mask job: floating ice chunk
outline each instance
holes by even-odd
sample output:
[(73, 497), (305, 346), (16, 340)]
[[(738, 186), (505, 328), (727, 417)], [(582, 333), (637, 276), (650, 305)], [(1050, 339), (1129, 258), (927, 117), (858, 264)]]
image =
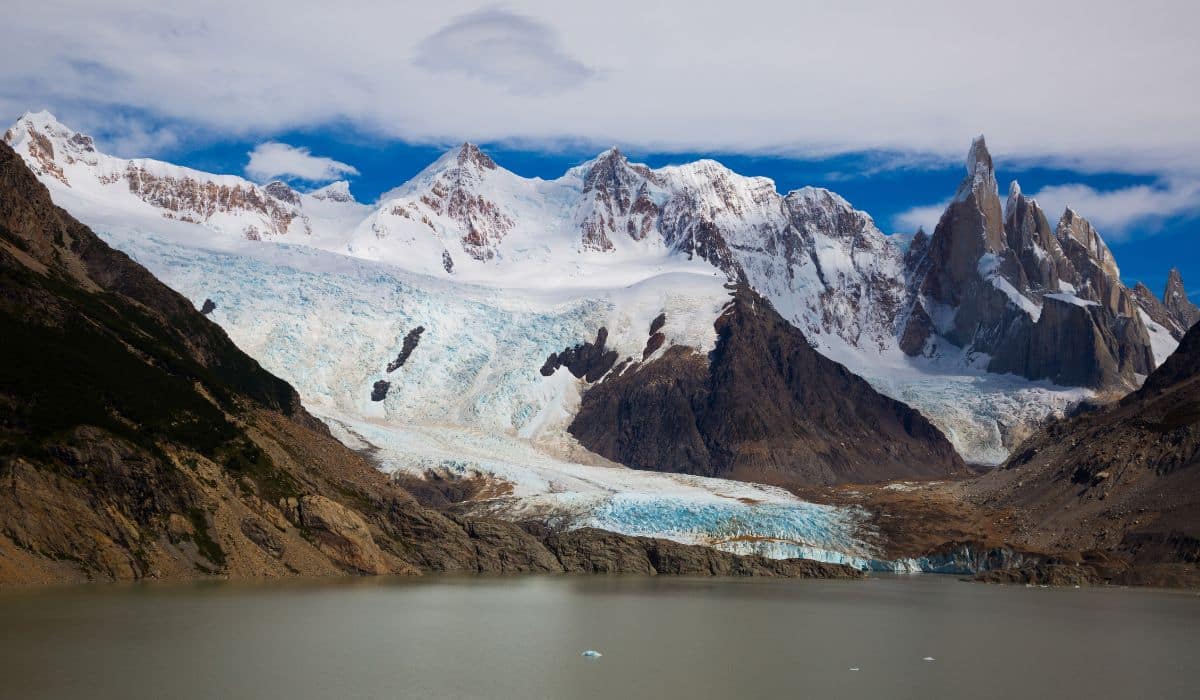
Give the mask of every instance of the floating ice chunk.
[(581, 657), (590, 658), (598, 658), (602, 656), (600, 652), (593, 650), (586, 650), (581, 653)]
[(935, 661), (934, 657), (933, 657), (928, 656), (923, 658), (923, 661), (927, 662), (931, 662)]
[(851, 667), (850, 666), (849, 671), (853, 672), (857, 672), (861, 670), (860, 669), (859, 667)]

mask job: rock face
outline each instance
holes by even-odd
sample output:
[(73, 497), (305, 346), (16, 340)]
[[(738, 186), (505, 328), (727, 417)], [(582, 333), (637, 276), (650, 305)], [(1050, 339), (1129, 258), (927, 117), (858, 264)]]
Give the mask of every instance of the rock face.
[(124, 183), (134, 196), (159, 210), (164, 218), (223, 227), (235, 224), (237, 230), (231, 232), (249, 239), (279, 236), (289, 232), (311, 233), (310, 222), (302, 211), (297, 193), (283, 182), (273, 182), (263, 187), (234, 176), (212, 176), (196, 171), (148, 159), (126, 160), (97, 153), (91, 138), (67, 128), (46, 112), (25, 115), (3, 135), (5, 143), (28, 156), (27, 160), (37, 164), (41, 174), (51, 176), (71, 187), (71, 170), (78, 166), (87, 166), (90, 175), (106, 186)]
[(372, 537), (368, 524), (358, 513), (327, 497), (318, 494), (285, 501), (285, 508), (291, 519), (311, 533), (319, 548), (325, 551), (333, 558), (364, 574), (383, 574), (388, 572), (383, 553)]
[(1131, 293), (1135, 302), (1151, 321), (1166, 329), (1176, 341), (1181, 340), (1187, 330), (1180, 326), (1176, 318), (1145, 284), (1138, 282)]
[(408, 332), (405, 337), (400, 352), (394, 360), (389, 362), (386, 369), (390, 373), (403, 366), (419, 344), (420, 337), (425, 330), (424, 326), (417, 326)]
[(977, 502), (988, 508), (1009, 508), (1023, 520), (1021, 548), (1061, 555), (1070, 561), (1091, 560), (1090, 570), (1097, 579), (1136, 583), (1200, 582), (1200, 463), (1200, 328), (1192, 327), (1172, 356), (1148, 377), (1142, 388), (1114, 404), (1053, 424), (1020, 445), (1011, 459), (998, 469), (969, 485)]
[(1101, 389), (1131, 387), (1156, 366), (1150, 338), (1130, 291), (1122, 285), (1114, 258), (1093, 227), (1069, 207), (1053, 231), (1037, 203), (1025, 197), (1014, 181), (1002, 215), (991, 156), (982, 137), (974, 141), (967, 160), (967, 175), (929, 240), (915, 240), (906, 261), (912, 281), (909, 311), (900, 331), (901, 347), (910, 354), (936, 353), (940, 338), (971, 353), (988, 354), (987, 370)]
[(614, 148), (598, 156), (583, 178), (582, 196), (576, 208), (582, 246), (585, 250), (610, 251), (616, 249), (612, 238), (619, 235), (636, 240), (643, 240), (656, 229), (659, 212), (652, 189), (661, 189), (662, 183), (647, 167), (631, 165), (620, 151)]
[[(325, 426), (305, 412), (291, 386), (266, 372), (191, 304), (51, 203), (49, 194), (10, 147), (0, 145), (0, 359), (0, 584), (65, 581), (220, 576), (247, 578), (377, 573), (586, 571), (857, 576), (851, 568), (800, 562), (768, 562), (651, 540), (604, 534), (560, 535), (556, 543), (595, 538), (587, 547), (556, 545), (571, 553), (569, 570), (549, 544), (550, 534), (534, 535), (514, 524), (453, 516), (422, 505), (360, 455), (332, 438)], [(652, 570), (620, 553), (635, 550), (657, 557)]]
[(619, 356), (617, 352), (606, 347), (608, 332), (606, 328), (601, 327), (594, 342), (585, 342), (548, 356), (540, 371), (543, 376), (551, 376), (559, 367), (566, 367), (575, 377), (585, 379), (588, 383), (596, 382), (614, 366)]
[(782, 319), (762, 297), (742, 284), (715, 325), (718, 345), (707, 357), (683, 346), (672, 346), (653, 361), (620, 367), (586, 391), (569, 431), (586, 447), (608, 458), (636, 468), (730, 478), (790, 486), (914, 478), (942, 478), (961, 473), (964, 465), (941, 433), (913, 409), (875, 392), (867, 383), (812, 349), (802, 333)]
[(1169, 273), (1168, 280), (1164, 293), (1163, 303), (1171, 317), (1185, 332), (1200, 320), (1200, 307), (1191, 302), (1184, 287), (1181, 274), (1177, 268), (1173, 268)]

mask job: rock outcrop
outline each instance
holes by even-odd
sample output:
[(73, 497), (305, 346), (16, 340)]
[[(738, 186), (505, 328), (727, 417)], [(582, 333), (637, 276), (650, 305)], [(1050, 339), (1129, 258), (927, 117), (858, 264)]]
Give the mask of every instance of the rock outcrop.
[(655, 230), (660, 211), (653, 191), (662, 187), (661, 181), (646, 166), (632, 165), (618, 149), (612, 148), (595, 159), (585, 173), (580, 201), (576, 208), (582, 248), (586, 250), (603, 251), (614, 250), (613, 238), (619, 235), (635, 240), (643, 240)]
[(40, 174), (52, 176), (70, 188), (72, 168), (86, 166), (100, 186), (115, 186), (123, 183), (134, 196), (155, 208), (166, 218), (224, 228), (235, 218), (239, 221), (232, 233), (253, 240), (284, 235), (289, 232), (311, 233), (310, 222), (301, 209), (299, 195), (285, 183), (276, 181), (262, 187), (238, 177), (216, 176), (150, 159), (123, 160), (97, 152), (90, 137), (70, 129), (45, 112), (24, 115), (4, 136), (4, 142), (27, 156), (27, 160), (37, 164)]
[(1163, 303), (1171, 317), (1185, 332), (1200, 320), (1200, 307), (1192, 303), (1185, 290), (1181, 274), (1177, 268), (1172, 268), (1169, 273), (1167, 285), (1164, 291)]
[(967, 160), (967, 175), (928, 241), (915, 239), (906, 260), (912, 282), (908, 312), (899, 331), (902, 349), (912, 355), (938, 352), (939, 337), (971, 354), (985, 353), (989, 371), (1100, 389), (1128, 389), (1156, 366), (1150, 338), (1130, 291), (1123, 285), (1113, 256), (1091, 224), (1068, 207), (1052, 233), (1048, 220), (1035, 201), (1027, 198), (1014, 181), (1002, 214), (991, 156), (982, 137), (974, 141)]
[(1131, 293), (1135, 302), (1151, 321), (1165, 329), (1173, 336), (1176, 341), (1181, 340), (1187, 330), (1180, 326), (1176, 318), (1145, 284), (1138, 282)]
[(714, 476), (790, 486), (888, 480), (943, 478), (963, 473), (963, 465), (946, 438), (921, 415), (904, 404), (876, 393), (866, 382), (813, 349), (800, 331), (783, 320), (767, 301), (743, 284), (715, 325), (718, 336), (716, 348), (707, 356), (685, 346), (672, 346), (650, 362), (630, 364), (587, 389), (569, 430), (586, 448), (633, 468)]
[(388, 363), (386, 370), (390, 373), (403, 366), (409, 358), (418, 345), (421, 337), (425, 330), (424, 326), (417, 326), (407, 333), (403, 341), (401, 349), (396, 358)]
[(566, 367), (577, 378), (585, 379), (589, 383), (596, 382), (614, 367), (619, 356), (618, 352), (607, 347), (608, 331), (604, 326), (598, 330), (595, 341), (581, 343), (557, 353), (550, 353), (539, 372), (544, 376), (550, 376), (561, 367)]

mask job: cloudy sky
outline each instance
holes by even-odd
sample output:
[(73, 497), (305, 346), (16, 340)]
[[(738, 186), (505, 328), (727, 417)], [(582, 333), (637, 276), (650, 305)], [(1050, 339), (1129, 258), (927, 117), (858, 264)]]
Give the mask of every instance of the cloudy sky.
[(612, 143), (653, 163), (711, 154), (747, 173), (774, 177), (782, 189), (811, 183), (830, 186), (873, 214), (886, 231), (931, 224), (961, 174), (961, 160), (972, 135), (985, 132), (1003, 177), (1016, 177), (1053, 212), (1070, 202), (1114, 241), (1125, 272), (1155, 283), (1166, 274), (1157, 267), (1195, 257), (1200, 191), (1200, 57), (1195, 38), (1200, 4), (1182, 1), (1001, 2), (759, 2), (458, 2), (206, 2), (40, 1), (5, 13), (5, 41), (0, 43), (0, 114), (14, 121), (23, 111), (46, 108), (120, 155), (151, 155), (262, 179), (282, 176), (304, 184), (349, 177), (360, 198), (368, 198), (410, 176), (442, 147), (465, 139), (487, 144), (511, 170), (548, 176)]

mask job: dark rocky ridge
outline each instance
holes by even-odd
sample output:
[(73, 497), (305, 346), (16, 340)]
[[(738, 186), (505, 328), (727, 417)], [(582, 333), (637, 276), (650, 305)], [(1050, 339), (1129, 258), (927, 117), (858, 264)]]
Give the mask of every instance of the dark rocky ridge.
[(125, 255), (112, 249), (50, 201), (49, 194), (7, 144), (0, 149), (0, 360), (0, 584), (113, 579), (282, 576), (443, 572), (540, 572), (595, 571), (698, 574), (859, 576), (852, 568), (802, 562), (773, 562), (672, 543), (596, 532), (536, 534), (510, 523), (456, 516), (422, 505), (361, 456), (333, 439), (324, 425), (305, 413), (294, 390), (239, 351), (220, 328)]
[(582, 378), (591, 383), (596, 382), (608, 372), (616, 363), (619, 353), (606, 347), (608, 332), (605, 327), (600, 327), (595, 342), (584, 342), (558, 353), (551, 353), (539, 371), (544, 376), (551, 376), (559, 367), (565, 367), (577, 378)]
[(944, 436), (914, 409), (875, 392), (864, 380), (812, 349), (801, 332), (782, 319), (767, 301), (743, 284), (737, 288), (730, 305), (715, 323), (719, 341), (708, 357), (682, 346), (672, 346), (652, 362), (634, 364), (610, 375), (584, 392), (581, 408), (568, 429), (585, 447), (603, 456), (635, 468), (729, 478), (791, 486), (905, 479), (943, 478), (964, 473), (964, 465)]
[(1180, 271), (1176, 268), (1172, 268), (1169, 273), (1168, 280), (1164, 293), (1164, 306), (1175, 322), (1185, 331), (1200, 321), (1200, 307), (1191, 302), (1185, 289)]
[[(1095, 580), (1141, 583), (1151, 582), (1200, 584), (1200, 450), (1200, 327), (1193, 327), (1183, 339), (1177, 351), (1149, 376), (1142, 387), (1118, 402), (1053, 424), (1021, 444), (1004, 466), (968, 484), (974, 501), (987, 508), (1011, 508), (1024, 522), (1018, 545), (1037, 551), (1058, 554), (1077, 562), (1090, 557)], [(1026, 572), (1013, 580), (1032, 575)]]
[(1180, 326), (1177, 320), (1168, 310), (1161, 300), (1155, 297), (1149, 288), (1139, 281), (1131, 292), (1135, 301), (1152, 321), (1166, 329), (1177, 340), (1181, 340), (1187, 329)]

